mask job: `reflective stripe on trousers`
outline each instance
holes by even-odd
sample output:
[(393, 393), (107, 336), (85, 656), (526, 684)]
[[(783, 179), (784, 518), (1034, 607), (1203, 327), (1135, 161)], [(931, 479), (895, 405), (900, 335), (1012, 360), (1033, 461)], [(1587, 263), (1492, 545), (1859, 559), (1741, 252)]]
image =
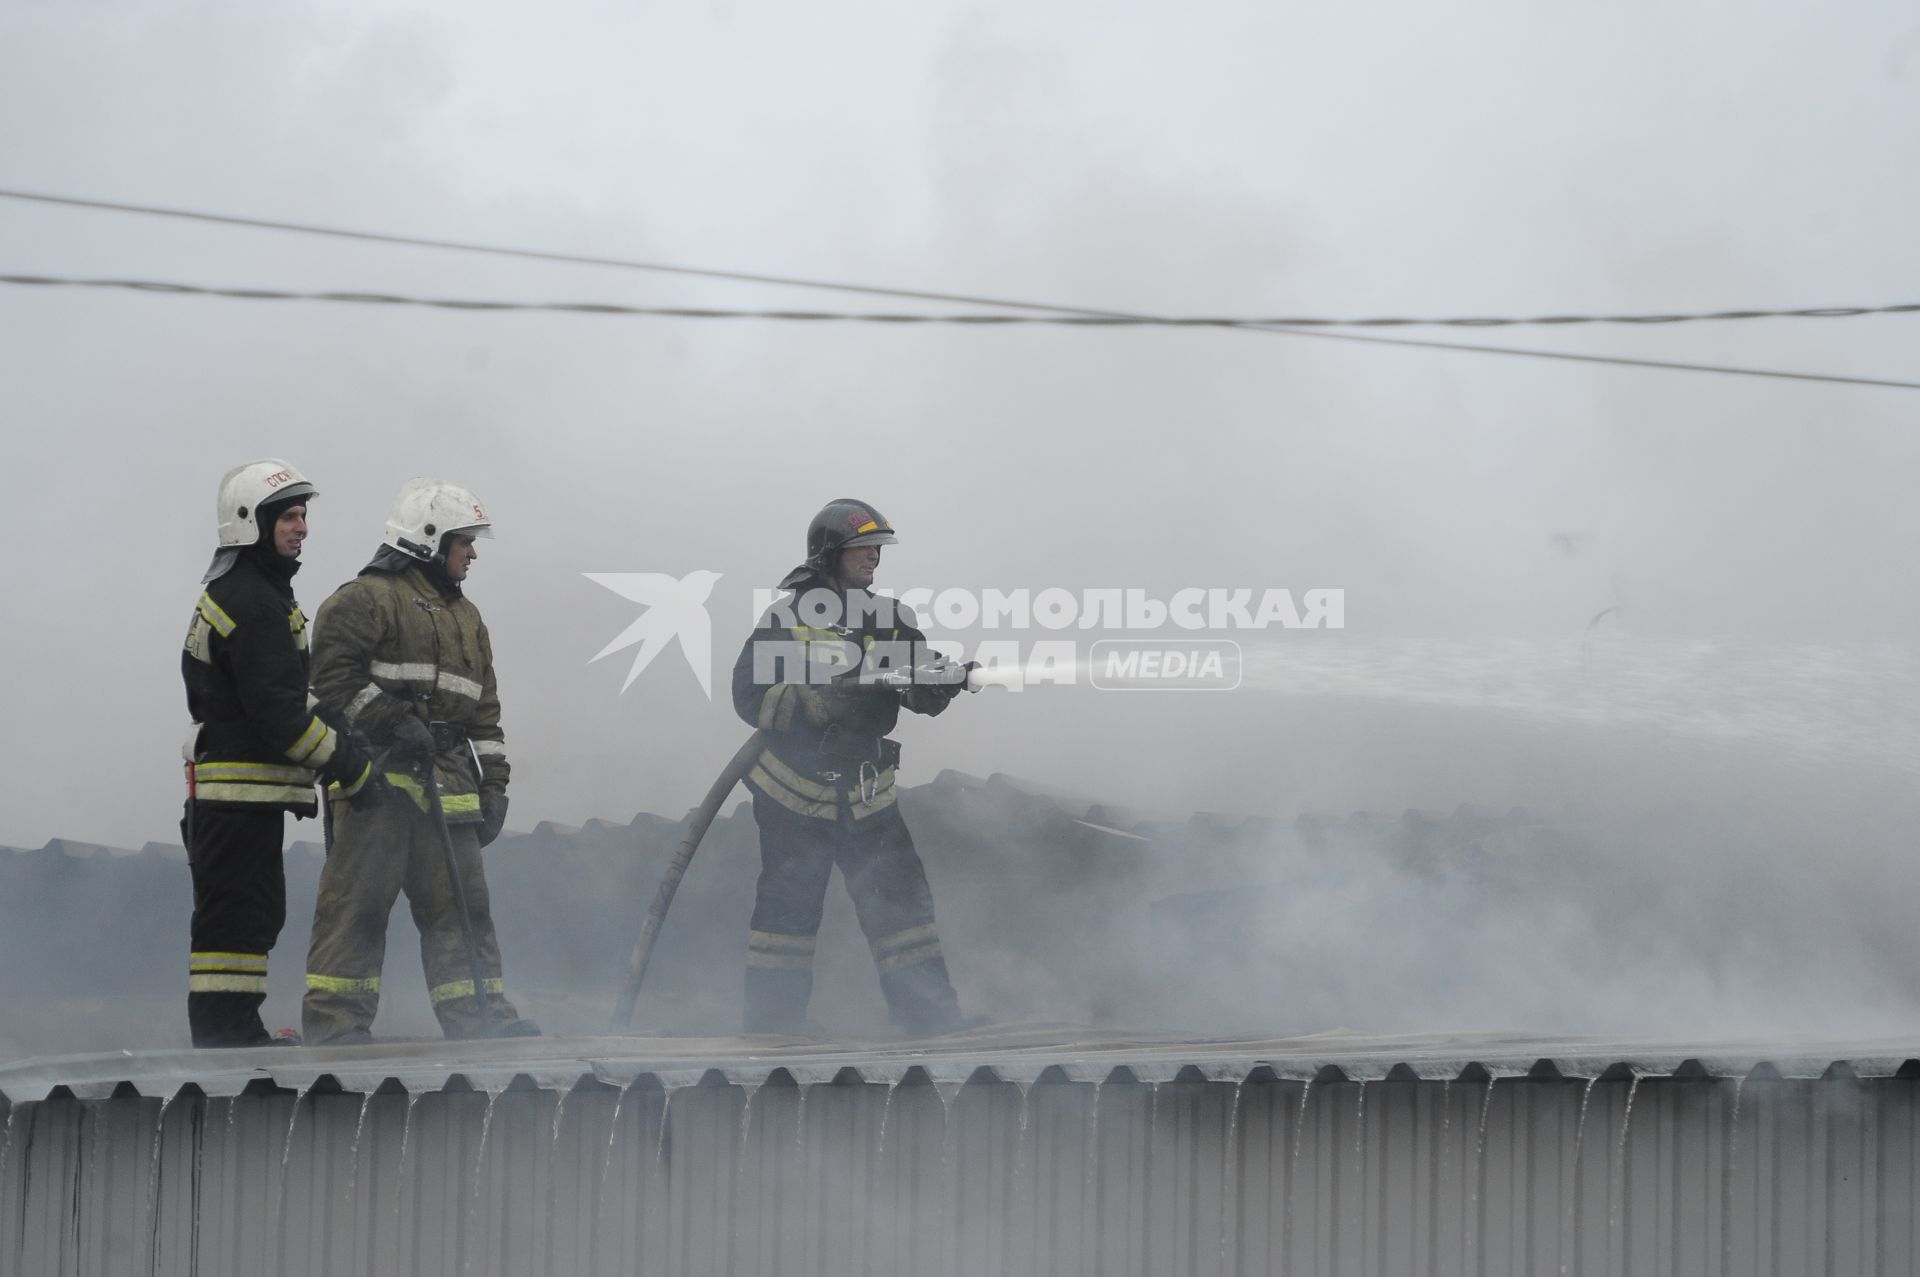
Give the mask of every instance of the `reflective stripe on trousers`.
[(804, 1021), (812, 983), (812, 953), (833, 868), (840, 869), (880, 971), (882, 989), (894, 1019), (906, 1025), (935, 1021), (953, 1013), (956, 1003), (938, 941), (931, 891), (906, 824), (895, 807), (866, 822), (829, 822), (802, 815), (756, 791), (753, 812), (759, 829), (761, 860), (746, 961), (747, 1026), (751, 1032), (795, 1027)]
[(264, 994), (267, 990), (268, 955), (222, 952), (194, 952), (190, 956), (188, 989), (190, 993), (232, 992)]
[(871, 947), (878, 969), (883, 973), (903, 967), (921, 964), (943, 957), (935, 925), (932, 921), (909, 928), (872, 942)]
[(379, 1005), (389, 917), (399, 895), (406, 894), (412, 916), (422, 932), (421, 953), (436, 1015), (448, 1037), (476, 1037), (490, 1021), (517, 1015), (502, 996), (501, 965), (476, 826), (462, 823), (450, 827), (489, 996), (487, 1008), (477, 1007), (472, 996), (472, 974), (438, 829), (431, 818), (410, 802), (391, 801), (361, 812), (342, 802), (334, 802), (335, 841), (322, 868), (307, 964), (308, 988), (303, 1004), (303, 1030), (312, 1045), (371, 1029)]
[(749, 967), (772, 970), (811, 970), (817, 941), (813, 935), (798, 935), (750, 930), (747, 962)]
[[(470, 979), (453, 981), (437, 985), (430, 989), (430, 1001), (437, 1006), (456, 999), (471, 999), (474, 995), (473, 981)], [(490, 995), (504, 995), (504, 981), (499, 978), (488, 978), (484, 981), (486, 992)]]

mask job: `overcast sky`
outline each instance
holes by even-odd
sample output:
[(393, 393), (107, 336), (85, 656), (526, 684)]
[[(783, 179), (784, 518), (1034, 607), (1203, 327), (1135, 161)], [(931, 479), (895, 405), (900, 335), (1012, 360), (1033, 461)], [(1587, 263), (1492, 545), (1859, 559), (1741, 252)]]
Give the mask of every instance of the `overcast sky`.
[[(1345, 588), (1348, 630), (1309, 637), (1320, 669), (1350, 653), (1401, 652), (1371, 685), (1279, 681), (1211, 698), (1042, 690), (970, 698), (943, 720), (905, 727), (909, 782), (951, 765), (1166, 807), (1263, 811), (1576, 798), (1566, 759), (1635, 754), (1591, 706), (1561, 715), (1551, 685), (1514, 711), (1510, 659), (1463, 685), (1421, 643), (1500, 639), (1552, 666), (1604, 607), (1640, 662), (1682, 650), (1712, 684), (1717, 649), (1742, 652), (1739, 681), (1625, 726), (1682, 740), (1713, 768), (1785, 670), (1798, 706), (1838, 699), (1881, 732), (1912, 717), (1920, 392), (1396, 349), (1258, 333), (840, 326), (451, 312), (0, 287), (5, 435), (0, 524), (7, 565), (0, 843), (35, 845), (56, 834), (128, 845), (173, 836), (185, 715), (177, 655), (211, 542), (217, 477), (251, 456), (291, 457), (321, 488), (298, 592), (309, 613), (368, 557), (400, 481), (426, 472), (470, 484), (497, 520), (468, 585), (492, 628), (515, 772), (513, 826), (689, 808), (746, 729), (669, 653), (621, 696), (626, 660), (588, 661), (638, 610), (582, 573), (715, 570), (714, 659), (729, 662), (750, 621), (748, 595), (795, 563), (811, 512), (836, 495), (870, 500), (898, 526), (883, 585)], [(1311, 5), (918, 4), (914, 6), (0, 3), (0, 186), (413, 234), (915, 288), (1190, 314), (1520, 314), (1885, 304), (1920, 300), (1920, 18), (1909, 4)], [(459, 297), (850, 309), (955, 308), (299, 237), (0, 200), (0, 271)], [(1457, 340), (1920, 381), (1920, 316), (1639, 328), (1469, 331)], [(1776, 720), (1766, 760), (1820, 790), (1862, 759), (1797, 763)]]

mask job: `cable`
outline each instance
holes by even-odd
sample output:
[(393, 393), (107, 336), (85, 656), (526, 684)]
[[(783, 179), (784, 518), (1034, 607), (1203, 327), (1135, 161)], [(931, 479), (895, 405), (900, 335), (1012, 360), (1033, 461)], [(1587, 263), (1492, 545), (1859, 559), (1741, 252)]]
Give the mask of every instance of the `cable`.
[[(985, 326), (1036, 325), (1084, 327), (1199, 327), (1290, 332), (1270, 327), (1270, 321), (1227, 319), (1168, 319), (1098, 315), (946, 315), (721, 309), (681, 307), (641, 307), (610, 303), (554, 303), (428, 298), (374, 292), (308, 292), (254, 288), (228, 288), (143, 280), (89, 279), (0, 273), (0, 285), (97, 288), (175, 295), (195, 295), (247, 300), (296, 300), (351, 304), (414, 306), (474, 312), (549, 312), (609, 316), (639, 316), (702, 319), (751, 319), (796, 322), (840, 322)], [(1305, 337), (1638, 367), (1920, 390), (1919, 382), (1561, 352), (1316, 331), (1292, 333)]]
[(181, 209), (0, 189), (0, 198), (392, 244), (522, 258), (873, 295), (1080, 315), (1092, 318), (1219, 327), (1395, 327), (1418, 326), (1465, 327), (1560, 326), (1591, 324), (1650, 325), (1776, 318), (1847, 318), (1880, 314), (1920, 313), (1920, 302), (1885, 305), (1731, 310), (1714, 312), (1607, 315), (1554, 315), (1529, 317), (1367, 318), (1290, 317), (1267, 319), (1168, 319), (1132, 313), (979, 296), (872, 286), (704, 268), (372, 232)]
[[(172, 208), (0, 189), (0, 197), (59, 205), (174, 218), (279, 231), (522, 258), (873, 295), (968, 304), (1096, 318), (1144, 320), (1152, 317), (1132, 313), (971, 295), (888, 288), (693, 267), (370, 232)], [(1304, 328), (1247, 325), (1248, 329), (1301, 337), (1591, 363), (1915, 389), (1915, 383), (1843, 376), (1684, 363), (1346, 333), (1320, 332)], [(1882, 308), (1828, 308), (1800, 313), (1813, 317), (1836, 317), (1842, 313), (1888, 313), (1912, 309), (1911, 305)], [(1680, 322), (1680, 317), (1640, 317), (1642, 322)], [(1761, 312), (1723, 312), (1728, 317), (1760, 317)], [(1633, 317), (1612, 317), (1612, 322), (1630, 322)], [(1565, 323), (1580, 317), (1548, 317)]]
[(1355, 341), (1411, 347), (1558, 360), (1618, 366), (1647, 368), (1891, 388), (1920, 389), (1920, 382), (1914, 382), (1794, 371), (1586, 354), (1477, 344), (1442, 342), (1417, 339), (1367, 336), (1345, 333), (1304, 331), (1294, 334), (1303, 337), (1342, 341)]
[(338, 238), (536, 260), (685, 275), (697, 277), (913, 299), (997, 306), (1011, 309), (1072, 310), (1033, 303), (814, 280), (793, 277), (709, 269), (650, 262), (353, 230), (213, 213), (1, 189), (0, 198), (172, 218)]

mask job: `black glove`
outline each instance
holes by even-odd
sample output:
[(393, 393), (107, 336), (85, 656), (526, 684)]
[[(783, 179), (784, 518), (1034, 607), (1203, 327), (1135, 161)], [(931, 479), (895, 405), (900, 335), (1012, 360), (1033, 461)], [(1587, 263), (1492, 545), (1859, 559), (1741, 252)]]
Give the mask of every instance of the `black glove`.
[(330, 784), (338, 784), (344, 790), (356, 785), (366, 776), (373, 751), (363, 734), (349, 728), (334, 726), (323, 709), (316, 712), (336, 733), (335, 746), (327, 762), (319, 770), (322, 780)]
[(349, 804), (355, 811), (366, 812), (375, 809), (394, 794), (394, 788), (377, 768), (370, 767), (364, 780), (354, 789), (346, 793)]
[(504, 794), (489, 794), (481, 798), (481, 818), (478, 828), (479, 846), (485, 847), (495, 840), (502, 831), (508, 808), (508, 797)]
[(432, 730), (418, 718), (408, 715), (392, 733), (390, 755), (397, 759), (430, 758), (438, 752)]

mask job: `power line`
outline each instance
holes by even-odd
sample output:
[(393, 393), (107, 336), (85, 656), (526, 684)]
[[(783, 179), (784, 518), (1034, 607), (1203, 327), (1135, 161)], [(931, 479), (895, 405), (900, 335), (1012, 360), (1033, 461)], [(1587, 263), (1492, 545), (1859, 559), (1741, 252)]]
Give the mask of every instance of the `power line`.
[(1487, 354), (1549, 359), (1617, 366), (1659, 369), (1891, 388), (1920, 389), (1920, 382), (1914, 382), (1794, 371), (1586, 354), (1525, 348), (1368, 336), (1346, 333), (1306, 331), (1295, 334), (1306, 337)]
[(1519, 317), (1383, 317), (1177, 318), (1010, 299), (875, 286), (706, 268), (330, 227), (200, 211), (1, 189), (0, 198), (399, 245), (813, 289), (1076, 315), (1113, 322), (1155, 323), (1205, 327), (1469, 327), (1562, 326), (1596, 324), (1649, 325), (1779, 318), (1847, 318), (1881, 314), (1920, 313), (1920, 303), (1775, 309), (1749, 309), (1691, 313), (1584, 314)]
[[(966, 304), (1096, 318), (1145, 320), (1155, 317), (1138, 313), (972, 295), (889, 288), (565, 253), (346, 229), (190, 210), (0, 189), (0, 197), (75, 207), (165, 217), (261, 229), (527, 259), (551, 261), (842, 292)], [(1916, 383), (1842, 376), (1582, 354), (1534, 349), (1319, 331), (1307, 327), (1248, 326), (1249, 331), (1273, 332), (1296, 337), (1601, 364), (1905, 388), (1914, 388)]]
[[(379, 292), (308, 292), (192, 285), (156, 281), (5, 275), (0, 282), (25, 285), (65, 285), (118, 288), (149, 292), (194, 294), (258, 300), (306, 300), (417, 305), (470, 311), (537, 311), (708, 319), (750, 319), (794, 321), (985, 326), (1023, 326), (1233, 328), (1265, 329), (1307, 323), (1335, 323), (1281, 318), (1209, 317), (1055, 314), (853, 312), (780, 309), (749, 309), (673, 306), (637, 306), (614, 303), (564, 302), (523, 302), (470, 299), (423, 298)], [(1448, 345), (1454, 350), (1474, 347)], [(1380, 323), (1401, 321), (1354, 321)]]
[(816, 280), (795, 277), (701, 268), (670, 264), (329, 227), (190, 210), (0, 189), (0, 198), (163, 217), (286, 232), (542, 261), (567, 263), (842, 292), (1021, 309), (1069, 311), (1073, 309), (1035, 303)]
[[(412, 306), (482, 313), (535, 312), (698, 319), (739, 319), (772, 321), (985, 326), (1035, 325), (1085, 327), (1196, 327), (1291, 332), (1271, 327), (1272, 321), (1218, 318), (1179, 319), (1146, 316), (1082, 315), (911, 314), (632, 306), (614, 303), (519, 302), (475, 299), (424, 298), (383, 292), (320, 292), (207, 286), (157, 281), (0, 274), (0, 285), (114, 289), (168, 295), (189, 295), (264, 301), (288, 300), (370, 305)], [(1920, 383), (1793, 371), (1691, 363), (1328, 332), (1296, 332), (1297, 336), (1613, 365), (1919, 390)]]

